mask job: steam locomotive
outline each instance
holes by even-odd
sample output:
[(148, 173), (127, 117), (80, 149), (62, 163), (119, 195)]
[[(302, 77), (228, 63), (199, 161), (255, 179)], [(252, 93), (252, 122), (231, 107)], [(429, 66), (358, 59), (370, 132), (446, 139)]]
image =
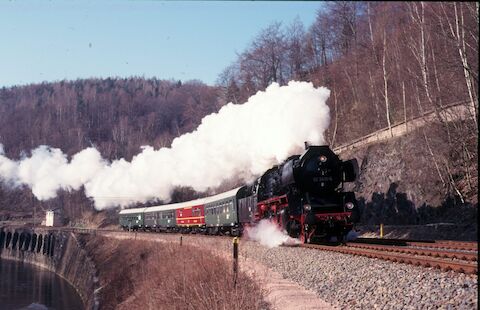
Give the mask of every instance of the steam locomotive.
[(246, 185), (218, 195), (181, 203), (143, 208), (120, 210), (120, 226), (125, 229), (136, 230), (172, 231), (186, 233), (192, 232), (199, 233), (240, 235), (246, 227), (253, 225), (263, 219), (268, 219), (275, 223), (292, 237), (307, 243), (335, 238), (339, 241), (344, 240), (346, 236), (360, 216), (354, 193), (343, 191), (343, 183), (356, 181), (358, 167), (356, 159), (343, 161), (327, 146), (306, 146), (306, 151), (301, 155), (290, 156), (285, 162), (268, 170), (252, 184)]

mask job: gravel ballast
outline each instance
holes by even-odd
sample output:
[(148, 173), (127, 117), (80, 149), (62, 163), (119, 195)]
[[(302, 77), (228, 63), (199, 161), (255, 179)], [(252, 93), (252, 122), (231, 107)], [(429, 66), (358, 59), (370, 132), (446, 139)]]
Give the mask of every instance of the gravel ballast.
[(443, 272), (429, 268), (420, 267), (357, 256), (301, 248), (283, 247), (269, 249), (252, 242), (244, 242), (242, 249), (246, 255), (258, 258), (260, 262), (281, 273), (284, 277), (292, 280), (307, 288), (313, 289), (321, 298), (330, 303), (346, 309), (477, 309), (477, 276), (451, 272)]

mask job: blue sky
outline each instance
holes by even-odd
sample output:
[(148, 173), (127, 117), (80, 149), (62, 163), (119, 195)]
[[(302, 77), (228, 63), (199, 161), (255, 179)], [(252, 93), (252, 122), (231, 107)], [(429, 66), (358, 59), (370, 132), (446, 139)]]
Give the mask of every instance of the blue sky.
[(95, 77), (122, 77), (139, 76), (181, 80), (198, 79), (210, 85), (214, 84), (221, 71), (236, 59), (236, 53), (241, 53), (260, 31), (273, 22), (278, 21), (287, 26), (298, 16), (307, 29), (313, 22), (322, 2), (278, 1), (267, 2), (245, 1), (28, 1), (0, 1), (0, 8), (0, 87), (59, 80)]

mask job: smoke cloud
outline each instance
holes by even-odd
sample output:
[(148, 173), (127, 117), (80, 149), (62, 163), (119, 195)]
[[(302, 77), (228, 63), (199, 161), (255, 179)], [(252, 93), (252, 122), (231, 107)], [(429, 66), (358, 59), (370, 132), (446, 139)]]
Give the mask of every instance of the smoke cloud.
[(144, 146), (139, 154), (133, 157), (130, 162), (122, 159), (111, 162), (104, 160), (95, 148), (88, 148), (74, 155), (70, 160), (59, 149), (41, 146), (32, 151), (30, 157), (24, 157), (17, 161), (11, 160), (4, 155), (3, 148), (0, 143), (0, 179), (14, 186), (28, 185), (39, 200), (53, 199), (59, 189), (76, 190), (84, 186), (86, 195), (94, 200), (97, 210), (115, 206), (125, 206), (154, 199), (169, 201), (173, 189), (178, 186), (190, 186), (199, 192), (217, 187), (224, 181), (234, 177), (248, 182), (272, 166), (281, 162), (291, 155), (301, 153), (304, 148), (304, 141), (314, 144), (324, 144), (324, 131), (329, 127), (329, 109), (326, 103), (331, 91), (323, 87), (315, 88), (311, 83), (291, 81), (286, 87), (274, 83), (265, 90), (253, 95), (246, 103), (239, 105), (230, 103), (221, 108), (219, 112), (204, 117), (198, 128), (193, 132), (185, 134), (173, 140), (171, 147), (156, 150), (150, 146)]

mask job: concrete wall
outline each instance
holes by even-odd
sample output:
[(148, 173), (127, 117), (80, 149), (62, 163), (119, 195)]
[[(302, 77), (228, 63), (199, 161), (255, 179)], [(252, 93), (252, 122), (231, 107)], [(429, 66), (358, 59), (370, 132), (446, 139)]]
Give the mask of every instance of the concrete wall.
[(98, 299), (95, 292), (96, 286), (98, 281), (96, 268), (81, 244), (73, 233), (42, 228), (33, 229), (29, 228), (24, 228), (4, 227), (0, 229), (0, 258), (21, 261), (45, 268), (56, 273), (65, 279), (75, 288), (82, 299), (86, 309), (98, 309)]

